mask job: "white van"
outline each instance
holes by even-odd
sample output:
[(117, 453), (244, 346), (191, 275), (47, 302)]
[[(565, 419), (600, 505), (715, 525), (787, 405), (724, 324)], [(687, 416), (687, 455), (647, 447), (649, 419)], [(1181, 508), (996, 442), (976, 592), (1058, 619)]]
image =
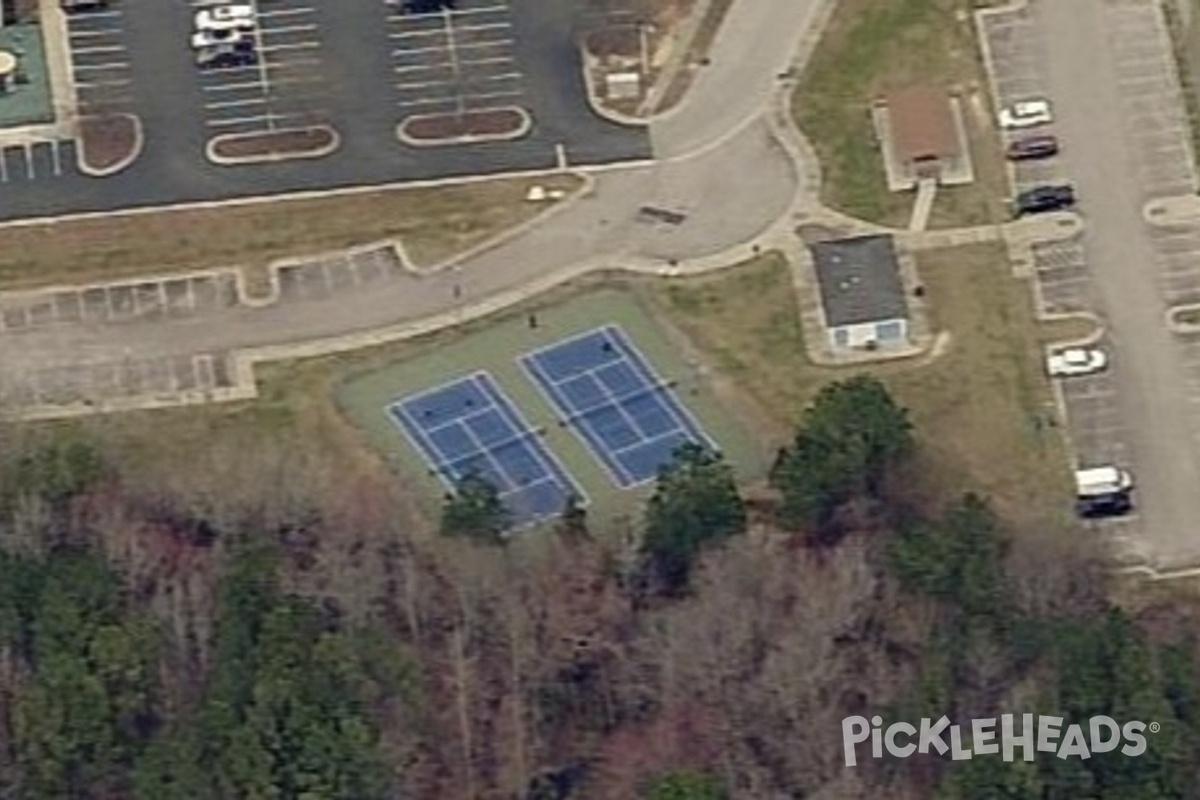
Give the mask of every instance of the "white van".
[(1093, 498), (1125, 493), (1131, 491), (1134, 484), (1132, 476), (1125, 470), (1112, 466), (1104, 466), (1086, 469), (1076, 469), (1075, 476), (1078, 497), (1082, 499)]

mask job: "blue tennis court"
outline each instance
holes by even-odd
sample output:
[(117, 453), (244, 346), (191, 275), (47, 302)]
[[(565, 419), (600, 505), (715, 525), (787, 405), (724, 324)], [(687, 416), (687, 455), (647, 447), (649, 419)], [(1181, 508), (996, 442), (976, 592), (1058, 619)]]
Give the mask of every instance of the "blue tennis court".
[(661, 466), (668, 463), (677, 447), (687, 441), (713, 447), (711, 439), (704, 433), (618, 326), (609, 325), (562, 341), (522, 356), (520, 362), (527, 373), (585, 442), (620, 487), (629, 487), (654, 478)]
[(489, 481), (498, 491), (516, 527), (561, 513), (570, 494), (584, 500), (584, 495), (541, 442), (539, 435), (520, 415), (510, 401), (487, 373), (482, 372), (400, 399), (386, 407), (388, 414), (423, 455), (449, 488), (453, 489), (464, 476), (473, 473)]

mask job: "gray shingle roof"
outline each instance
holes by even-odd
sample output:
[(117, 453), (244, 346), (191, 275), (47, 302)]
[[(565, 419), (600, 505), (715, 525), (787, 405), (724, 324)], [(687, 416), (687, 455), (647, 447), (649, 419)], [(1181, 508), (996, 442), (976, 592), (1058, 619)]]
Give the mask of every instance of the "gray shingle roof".
[(905, 292), (900, 278), (893, 238), (888, 235), (871, 235), (816, 243), (810, 246), (814, 259), (822, 302), (828, 326), (833, 327), (903, 318), (907, 319), (908, 313)]

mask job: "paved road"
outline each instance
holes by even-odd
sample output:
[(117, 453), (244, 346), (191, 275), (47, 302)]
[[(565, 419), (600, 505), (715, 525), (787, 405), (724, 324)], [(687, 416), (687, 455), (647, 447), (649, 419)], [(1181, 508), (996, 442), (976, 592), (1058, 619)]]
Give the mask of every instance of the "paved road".
[[(1198, 387), (1190, 380), (1187, 348), (1165, 328), (1164, 316), (1168, 301), (1176, 301), (1159, 236), (1143, 221), (1142, 209), (1147, 200), (1193, 186), (1186, 146), (1179, 147), (1181, 109), (1169, 81), (1169, 54), (1154, 4), (1137, 0), (1044, 0), (1033, 5), (1033, 18), (1043, 43), (1045, 88), (1056, 104), (1056, 128), (1064, 142), (1063, 171), (1076, 184), (1087, 223), (1083, 245), (1097, 303), (1110, 328), (1114, 358), (1113, 402), (1121, 424), (1109, 434), (1123, 438), (1139, 482), (1140, 529), (1152, 558), (1166, 564), (1193, 561), (1200, 556), (1200, 411)], [(1170, 148), (1185, 157), (1155, 157)], [(1197, 253), (1191, 253), (1192, 270), (1198, 262)]]

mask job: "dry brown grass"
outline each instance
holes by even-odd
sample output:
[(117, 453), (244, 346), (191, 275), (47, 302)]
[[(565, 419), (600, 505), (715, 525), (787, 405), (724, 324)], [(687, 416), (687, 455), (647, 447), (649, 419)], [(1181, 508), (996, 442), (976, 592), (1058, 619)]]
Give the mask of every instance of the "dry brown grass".
[(278, 200), (221, 208), (158, 212), (0, 228), (0, 288), (6, 289), (119, 278), (142, 274), (238, 265), (261, 267), (275, 259), (400, 237), (412, 259), (426, 266), (470, 248), (542, 212), (547, 206), (526, 201), (524, 195), (531, 184), (574, 191), (582, 185), (579, 177), (564, 175), (552, 177), (516, 178), (430, 188), (402, 189), (314, 199)]
[(986, 76), (979, 55), (970, 11), (978, 4), (968, 0), (840, 0), (793, 99), (794, 118), (815, 147), (823, 168), (823, 201), (857, 217), (902, 227), (908, 223), (914, 196), (911, 192), (892, 194), (887, 189), (882, 159), (869, 112), (872, 102), (887, 91), (917, 84), (928, 84), (960, 93), (976, 174), (975, 184), (940, 191), (929, 227), (952, 227), (1000, 221), (1008, 215), (1002, 199), (1008, 193), (998, 137), (991, 123)]
[[(1070, 492), (1068, 462), (1060, 429), (1047, 426), (1053, 411), (1051, 393), (1042, 373), (1040, 338), (1058, 338), (1076, 333), (1036, 324), (1027, 284), (1011, 277), (1003, 249), (991, 245), (956, 248), (922, 255), (918, 263), (937, 329), (949, 332), (952, 344), (944, 355), (923, 365), (921, 359), (877, 365), (868, 369), (885, 380), (900, 402), (909, 408), (923, 444), (921, 489), (938, 498), (965, 489), (983, 490), (1014, 521), (1033, 526), (1066, 525)], [(714, 364), (785, 425), (793, 424), (801, 409), (825, 382), (849, 376), (862, 368), (833, 369), (814, 366), (805, 357), (800, 323), (787, 267), (777, 255), (769, 255), (733, 271), (689, 282), (654, 286), (652, 293), (662, 310), (698, 344)]]

